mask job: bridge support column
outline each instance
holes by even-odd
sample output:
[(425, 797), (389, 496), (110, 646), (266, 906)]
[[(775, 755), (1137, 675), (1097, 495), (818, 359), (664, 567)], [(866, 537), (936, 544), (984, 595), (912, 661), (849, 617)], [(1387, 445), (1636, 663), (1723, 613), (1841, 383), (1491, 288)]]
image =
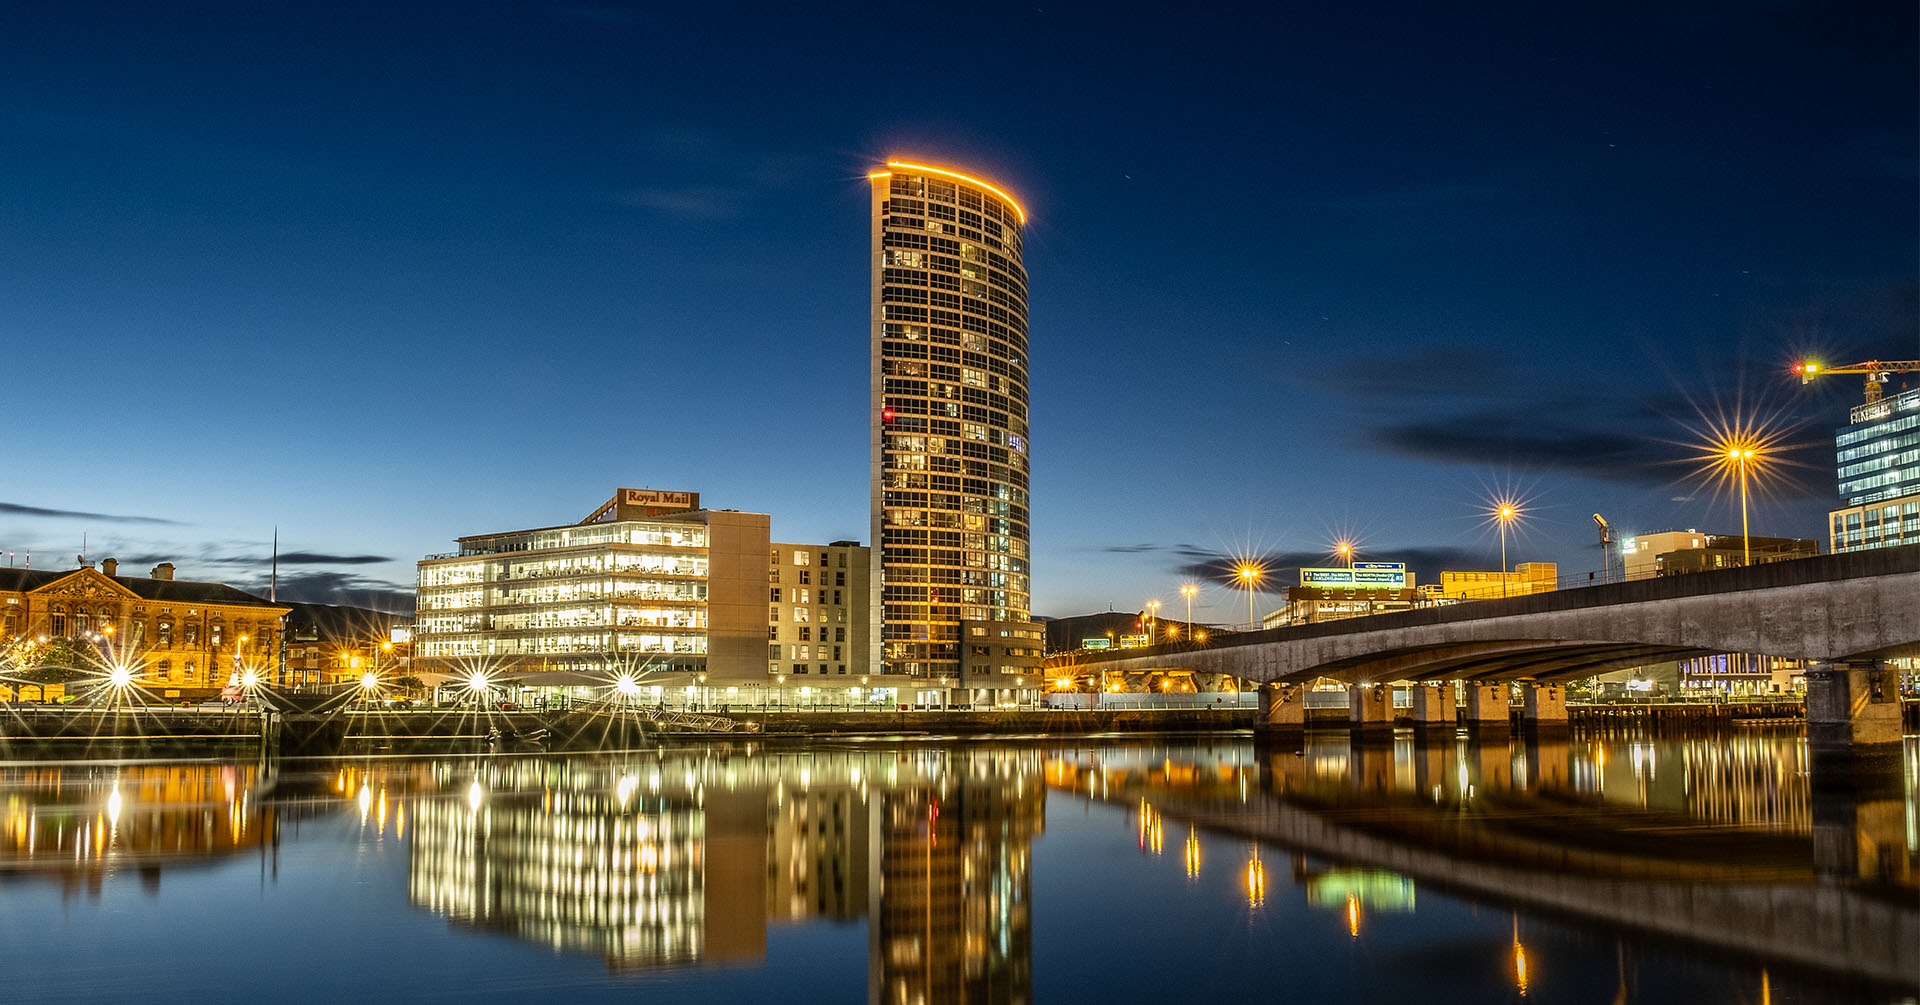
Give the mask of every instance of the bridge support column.
[(1369, 744), (1391, 743), (1394, 725), (1393, 692), (1392, 686), (1374, 684), (1370, 685), (1348, 685), (1349, 724), (1354, 741)]
[(1451, 735), (1457, 728), (1459, 717), (1454, 686), (1451, 682), (1438, 684), (1420, 683), (1411, 686), (1411, 714), (1417, 737), (1429, 734), (1440, 736)]
[(1522, 710), (1522, 725), (1530, 734), (1551, 736), (1565, 734), (1571, 729), (1566, 703), (1565, 687), (1554, 685), (1530, 684), (1524, 687)]
[(1902, 708), (1899, 695), (1898, 674), (1887, 661), (1860, 661), (1812, 664), (1806, 669), (1807, 691), (1806, 712), (1809, 743), (1816, 758), (1837, 756), (1876, 759), (1897, 758), (1902, 736)]
[(1847, 880), (1865, 879), (1903, 883), (1911, 881), (1919, 863), (1906, 852), (1906, 795), (1904, 791), (1902, 766), (1896, 758), (1869, 765), (1852, 765), (1837, 769), (1823, 763), (1815, 766), (1810, 779), (1813, 850), (1816, 875)]
[(1256, 740), (1298, 746), (1303, 743), (1306, 720), (1305, 689), (1297, 684), (1263, 683), (1259, 689), (1259, 713), (1256, 719)]
[(1475, 731), (1505, 731), (1511, 728), (1510, 706), (1507, 683), (1485, 683), (1469, 681), (1464, 683), (1465, 695), (1465, 706), (1461, 713), (1462, 724)]

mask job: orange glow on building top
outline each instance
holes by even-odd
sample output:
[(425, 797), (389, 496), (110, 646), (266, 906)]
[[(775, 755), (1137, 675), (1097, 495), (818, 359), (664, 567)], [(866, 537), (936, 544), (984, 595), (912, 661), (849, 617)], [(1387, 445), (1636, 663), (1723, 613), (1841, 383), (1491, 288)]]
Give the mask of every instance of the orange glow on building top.
[[(1009, 194), (992, 184), (965, 174), (942, 168), (896, 161), (889, 161), (887, 166), (891, 168), (944, 176), (968, 183), (993, 193), (1013, 208), (1020, 217), (1020, 221), (1024, 226), (1027, 218), (1023, 207)], [(870, 180), (890, 175), (891, 171), (876, 171), (869, 175)]]

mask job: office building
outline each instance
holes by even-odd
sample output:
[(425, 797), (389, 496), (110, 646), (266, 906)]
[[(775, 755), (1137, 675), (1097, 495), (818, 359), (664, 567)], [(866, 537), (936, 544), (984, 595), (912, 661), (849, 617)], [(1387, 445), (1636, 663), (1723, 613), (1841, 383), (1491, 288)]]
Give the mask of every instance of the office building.
[(1745, 565), (1749, 554), (1754, 565), (1816, 555), (1819, 546), (1814, 540), (1704, 533), (1689, 529), (1636, 535), (1625, 538), (1620, 543), (1624, 579), (1630, 580), (1707, 571)]
[(1287, 606), (1263, 616), (1261, 623), (1264, 628), (1317, 623), (1412, 609), (1419, 594), (1415, 575), (1407, 571), (1405, 563), (1389, 562), (1366, 562), (1347, 567), (1304, 567), (1298, 570), (1300, 583), (1287, 589)]
[(870, 436), (873, 606), (888, 670), (943, 687), (965, 687), (976, 704), (1037, 682), (1045, 630), (1031, 621), (1030, 585), (1027, 276), (1021, 260), (1025, 212), (1002, 188), (959, 172), (895, 161), (871, 174), (871, 273)]
[(770, 548), (769, 585), (768, 672), (777, 678), (785, 674), (795, 686), (859, 687), (875, 663), (869, 603), (870, 549), (848, 540), (825, 545), (775, 544)]
[(459, 673), (483, 666), (515, 671), (569, 670), (601, 675), (637, 671), (710, 677), (712, 683), (765, 683), (769, 516), (700, 508), (698, 493), (622, 489), (578, 523), (458, 538), (459, 550), (419, 561), (414, 656), (418, 669)]
[(1836, 553), (1920, 542), (1920, 388), (1854, 407), (1849, 415), (1850, 423), (1836, 432), (1836, 462), (1839, 494), (1847, 506), (1829, 513), (1830, 552)]

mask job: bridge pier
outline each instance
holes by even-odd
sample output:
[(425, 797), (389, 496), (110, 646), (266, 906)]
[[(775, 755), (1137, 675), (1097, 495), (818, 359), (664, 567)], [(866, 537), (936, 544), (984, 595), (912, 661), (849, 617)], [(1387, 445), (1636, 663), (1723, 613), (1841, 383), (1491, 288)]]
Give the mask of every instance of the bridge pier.
[(1291, 745), (1297, 748), (1303, 744), (1306, 721), (1305, 688), (1296, 684), (1262, 683), (1258, 691), (1259, 713), (1256, 719), (1255, 737), (1259, 741)]
[(1457, 730), (1459, 714), (1452, 682), (1438, 683), (1416, 683), (1411, 688), (1411, 715), (1417, 736), (1431, 733), (1437, 736), (1451, 735)]
[(1540, 736), (1564, 735), (1571, 731), (1564, 687), (1554, 685), (1528, 684), (1523, 688), (1522, 727), (1531, 735)]
[(1487, 683), (1468, 681), (1464, 683), (1466, 702), (1461, 714), (1461, 723), (1476, 732), (1500, 732), (1510, 730), (1512, 724), (1507, 683)]
[(1391, 744), (1394, 726), (1393, 691), (1389, 685), (1348, 685), (1349, 724), (1353, 740), (1358, 744)]
[(1896, 760), (1836, 769), (1826, 765), (1816, 765), (1810, 776), (1812, 829), (1815, 874), (1846, 881), (1862, 879), (1879, 882), (1910, 883), (1920, 869), (1920, 860), (1907, 852), (1906, 795), (1903, 788), (1903, 766)]
[(1816, 758), (1898, 759), (1903, 727), (1897, 672), (1884, 659), (1811, 664), (1806, 671), (1807, 689), (1806, 713), (1809, 744)]
[(1348, 765), (1350, 786), (1353, 791), (1380, 794), (1392, 793), (1395, 789), (1396, 774), (1395, 753), (1391, 744), (1362, 743), (1356, 734), (1349, 756)]
[(1550, 735), (1544, 739), (1537, 735), (1530, 735), (1525, 738), (1524, 755), (1529, 789), (1551, 789), (1566, 790), (1571, 788), (1571, 746), (1565, 733), (1556, 738)]

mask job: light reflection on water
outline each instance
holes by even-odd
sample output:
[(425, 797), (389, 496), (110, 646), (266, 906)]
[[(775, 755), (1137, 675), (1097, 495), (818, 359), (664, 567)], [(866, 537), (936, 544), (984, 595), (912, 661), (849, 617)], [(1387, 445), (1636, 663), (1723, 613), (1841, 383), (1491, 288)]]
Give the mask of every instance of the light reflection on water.
[[(1920, 742), (1907, 740), (1902, 773), (1833, 794), (1816, 782), (1802, 738), (1773, 734), (1658, 740), (1611, 738), (1363, 747), (1316, 733), (1300, 751), (1257, 748), (1250, 741), (725, 745), (572, 756), (379, 758), (280, 762), (0, 764), (0, 938), (42, 965), (0, 996), (189, 998), (200, 985), (159, 930), (205, 927), (228, 966), (287, 976), (292, 999), (340, 994), (612, 997), (642, 987), (669, 998), (1004, 1002), (1243, 997), (1286, 962), (1286, 987), (1349, 999), (1505, 1000), (1616, 988), (1615, 1001), (1824, 1000), (1896, 1001), (1912, 993), (1906, 935), (1918, 932)], [(1815, 918), (1793, 916), (1808, 891), (1824, 891), (1822, 924), (1853, 919), (1848, 959), (1808, 959)], [(77, 943), (116, 946), (121, 969), (103, 969), (62, 950)]]

